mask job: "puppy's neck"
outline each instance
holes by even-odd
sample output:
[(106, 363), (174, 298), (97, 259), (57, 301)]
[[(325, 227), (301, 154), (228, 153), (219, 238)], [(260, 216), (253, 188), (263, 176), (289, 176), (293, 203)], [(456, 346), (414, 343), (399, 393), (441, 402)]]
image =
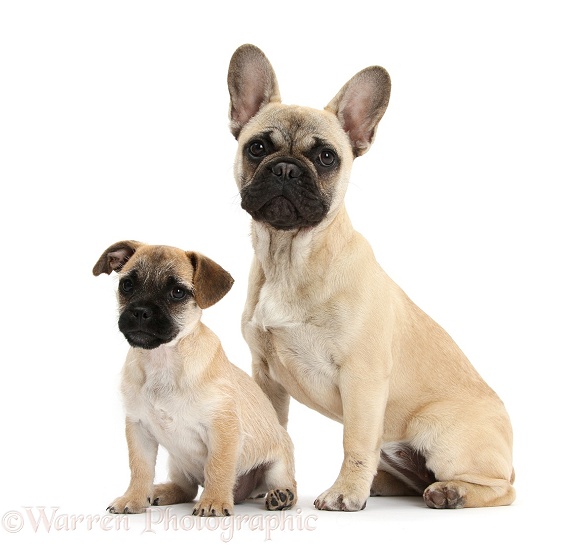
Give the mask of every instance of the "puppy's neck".
[(144, 370), (145, 376), (154, 378), (159, 377), (164, 381), (171, 381), (179, 384), (180, 379), (186, 380), (190, 383), (197, 383), (212, 372), (216, 365), (219, 353), (222, 349), (218, 338), (209, 328), (199, 321), (192, 329), (190, 333), (178, 339), (174, 342), (162, 345), (152, 350), (142, 350), (135, 359), (140, 362)]
[(333, 259), (340, 255), (353, 236), (354, 232), (351, 222), (344, 206), (341, 206), (334, 216), (329, 216), (317, 226), (288, 231), (277, 230), (267, 225), (254, 221), (252, 227), (252, 238), (255, 254), (262, 267), (267, 278), (277, 276), (288, 279), (288, 274), (294, 273), (296, 279), (301, 278), (304, 282), (308, 273), (315, 273), (311, 269), (311, 264), (318, 261), (317, 257), (320, 252), (324, 254), (323, 264), (327, 265)]

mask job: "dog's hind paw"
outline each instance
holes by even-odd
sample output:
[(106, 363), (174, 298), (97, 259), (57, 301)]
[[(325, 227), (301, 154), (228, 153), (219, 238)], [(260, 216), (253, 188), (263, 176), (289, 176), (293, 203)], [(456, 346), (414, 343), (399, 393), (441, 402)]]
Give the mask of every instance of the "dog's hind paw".
[(289, 489), (274, 489), (267, 492), (265, 503), (267, 509), (271, 511), (276, 510), (284, 510), (291, 509), (297, 500), (295, 492)]
[(454, 483), (448, 482), (436, 482), (426, 488), (423, 494), (423, 499), (428, 507), (439, 509), (455, 509), (464, 507), (466, 498), (466, 490)]

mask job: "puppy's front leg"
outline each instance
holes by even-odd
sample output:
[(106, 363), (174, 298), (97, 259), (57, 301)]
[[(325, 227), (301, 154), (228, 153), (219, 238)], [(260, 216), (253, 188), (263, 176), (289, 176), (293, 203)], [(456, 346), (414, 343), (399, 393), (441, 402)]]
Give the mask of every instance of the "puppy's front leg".
[(236, 468), (239, 449), (239, 427), (234, 406), (225, 410), (219, 411), (208, 431), (208, 456), (204, 470), (204, 488), (199, 501), (195, 505), (192, 514), (202, 516), (229, 516), (233, 514), (234, 496), (233, 492), (236, 481)]
[(129, 454), (129, 462), (131, 474), (129, 487), (123, 496), (116, 498), (107, 509), (111, 513), (142, 513), (152, 502), (155, 472), (155, 466), (158, 448), (158, 443), (139, 422), (135, 422), (126, 418), (126, 436)]
[(313, 504), (320, 510), (356, 511), (364, 509), (370, 493), (370, 489), (379, 461), (379, 451), (383, 430), (384, 415), (389, 392), (388, 372), (382, 368), (374, 369), (373, 365), (361, 365), (356, 361), (342, 364), (339, 373), (339, 385), (343, 409), (343, 436), (344, 458), (339, 475), (332, 487), (319, 496)]

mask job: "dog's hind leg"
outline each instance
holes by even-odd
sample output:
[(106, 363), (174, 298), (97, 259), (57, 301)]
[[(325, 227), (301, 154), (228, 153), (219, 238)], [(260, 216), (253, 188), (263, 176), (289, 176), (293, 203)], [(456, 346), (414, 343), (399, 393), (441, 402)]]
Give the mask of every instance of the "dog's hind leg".
[[(423, 496), (424, 500), (429, 507), (440, 509), (449, 508), (474, 507), (486, 507), (510, 505), (515, 500), (515, 491), (510, 482), (502, 479), (494, 479), (468, 475), (461, 477), (465, 480), (452, 480), (444, 482), (435, 482), (425, 490)], [(478, 484), (470, 481), (480, 481), (487, 484)]]
[(157, 506), (170, 505), (174, 504), (187, 503), (191, 502), (197, 494), (198, 489), (197, 485), (191, 485), (187, 488), (181, 486), (174, 482), (168, 482), (155, 485), (154, 492), (154, 498), (151, 505)]
[(294, 477), (294, 464), (292, 458), (288, 456), (282, 456), (271, 463), (266, 469), (264, 475), (264, 483), (268, 491), (265, 500), (265, 505), (268, 510), (282, 510), (291, 509), (297, 501), (297, 496), (296, 483)]
[(487, 398), (480, 403), (462, 404), (449, 400), (428, 407), (410, 422), (409, 431), (414, 432), (411, 442), (424, 452), (428, 468), (433, 472), (436, 480), (424, 489), (423, 497), (430, 508), (445, 509), (468, 507), (486, 507), (508, 505), (514, 501), (516, 493), (513, 487), (514, 473), (512, 465), (512, 432), (509, 419), (500, 403)]
[(198, 490), (198, 486), (196, 482), (185, 475), (182, 471), (175, 467), (171, 459), (169, 471), (170, 481), (165, 483), (155, 485), (153, 496), (152, 505), (159, 506), (186, 503), (193, 501), (197, 494)]

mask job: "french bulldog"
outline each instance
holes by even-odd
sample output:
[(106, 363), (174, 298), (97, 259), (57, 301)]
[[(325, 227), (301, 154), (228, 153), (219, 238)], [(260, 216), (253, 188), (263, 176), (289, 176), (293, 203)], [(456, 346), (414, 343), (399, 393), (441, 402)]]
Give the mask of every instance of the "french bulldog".
[(390, 98), (391, 81), (386, 69), (375, 65), (360, 71), (343, 86), (324, 109), (282, 104), (275, 71), (262, 51), (249, 43), (238, 48), (231, 58), (228, 75), (230, 129), (238, 142), (234, 171), (243, 209), (251, 215), (251, 234), (254, 253), (242, 323), (243, 334), (252, 352), (252, 374), (274, 405), (281, 425), (287, 426), (290, 396), (320, 413), (343, 424), (343, 463), (334, 484), (313, 502), (318, 509), (352, 511), (363, 510), (370, 495), (421, 495), (430, 508), (452, 508), (508, 505), (515, 499), (511, 424), (503, 402), (485, 382), (446, 331), (420, 309), (380, 267), (368, 242), (353, 227), (343, 203), (354, 160), (369, 150)]

